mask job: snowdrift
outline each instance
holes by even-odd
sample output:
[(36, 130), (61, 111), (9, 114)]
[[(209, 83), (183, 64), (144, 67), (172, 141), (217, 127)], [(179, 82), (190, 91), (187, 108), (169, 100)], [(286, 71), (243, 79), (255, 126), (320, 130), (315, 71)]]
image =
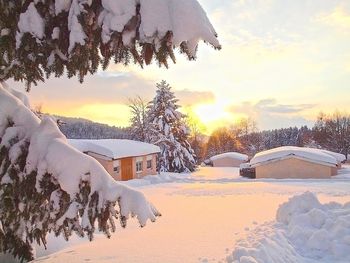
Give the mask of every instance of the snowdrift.
[(350, 202), (343, 205), (334, 202), (326, 204), (321, 204), (315, 195), (309, 191), (305, 193), (291, 198), (287, 202), (279, 206), (276, 216), (276, 222), (262, 224), (252, 231), (246, 239), (238, 241), (234, 250), (231, 255), (227, 257), (227, 262), (234, 263), (248, 263), (267, 262), (271, 263), (300, 262), (350, 262)]

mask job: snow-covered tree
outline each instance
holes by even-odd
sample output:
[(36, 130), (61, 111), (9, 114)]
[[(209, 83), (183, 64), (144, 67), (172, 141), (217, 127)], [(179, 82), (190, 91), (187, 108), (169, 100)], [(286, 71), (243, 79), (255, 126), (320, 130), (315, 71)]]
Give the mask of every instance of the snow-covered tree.
[(148, 126), (148, 141), (157, 145), (160, 147), (161, 151), (158, 164), (159, 171), (172, 172), (189, 172), (194, 171), (196, 165), (194, 152), (189, 143), (188, 140), (190, 134), (185, 122), (185, 115), (179, 112), (179, 108), (178, 101), (172, 91), (170, 86), (164, 80), (157, 85), (156, 95), (152, 101), (150, 102), (147, 117), (149, 125)]
[(45, 246), (47, 233), (52, 232), (56, 235), (63, 235), (67, 241), (73, 232), (80, 236), (87, 235), (91, 241), (96, 227), (109, 237), (115, 230), (115, 219), (119, 219), (121, 225), (125, 227), (129, 216), (136, 216), (141, 226), (145, 225), (148, 219), (154, 221), (159, 214), (155, 208), (147, 202), (143, 194), (122, 185), (115, 181), (95, 159), (81, 153), (68, 145), (65, 137), (59, 130), (55, 121), (47, 117), (41, 120), (27, 107), (26, 97), (22, 94), (0, 85), (0, 212), (0, 252), (10, 253), (22, 259), (29, 260), (33, 259), (32, 243), (36, 242)]
[(29, 108), (28, 99), (22, 94), (4, 86), (1, 82), (10, 79), (26, 82), (27, 88), (52, 75), (59, 77), (66, 73), (69, 78), (77, 75), (81, 83), (85, 75), (96, 73), (99, 67), (105, 70), (110, 62), (126, 64), (133, 62), (142, 65), (147, 65), (154, 61), (167, 67), (169, 58), (175, 61), (174, 49), (178, 48), (191, 59), (195, 58), (198, 43), (201, 39), (216, 48), (220, 48), (215, 32), (204, 11), (196, 0), (45, 0), (0, 0), (0, 252), (9, 253), (27, 261), (33, 258), (32, 243), (46, 244), (46, 234), (52, 232), (68, 239), (74, 231), (81, 236), (86, 234), (91, 240), (96, 226), (108, 236), (115, 230), (114, 218), (119, 218), (121, 225), (125, 227), (128, 216), (136, 216), (143, 227), (148, 219), (154, 221), (158, 213), (142, 194), (115, 182), (97, 161), (79, 152), (67, 145), (65, 136), (60, 132), (55, 121), (50, 118), (39, 119)]
[(110, 0), (48, 0), (44, 1), (30, 0), (0, 0), (0, 80), (5, 80), (9, 78), (26, 81), (28, 88), (31, 83), (36, 83), (53, 74), (57, 77), (61, 76), (66, 72), (68, 77), (77, 76), (82, 83), (84, 75), (96, 73), (100, 65), (105, 70), (112, 59), (114, 63), (128, 64), (132, 62), (147, 66), (154, 60), (160, 65), (168, 66), (168, 57), (175, 62), (174, 48), (178, 47), (190, 59), (195, 59), (198, 42), (202, 39), (216, 48), (220, 48), (215, 31), (197, 0), (126, 0), (122, 1)]

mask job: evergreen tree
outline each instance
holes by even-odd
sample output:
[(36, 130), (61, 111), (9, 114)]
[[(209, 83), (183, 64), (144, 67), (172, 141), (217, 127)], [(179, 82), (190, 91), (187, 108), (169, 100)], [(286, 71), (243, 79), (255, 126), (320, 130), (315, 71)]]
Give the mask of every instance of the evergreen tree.
[[(198, 41), (202, 39), (216, 48), (220, 48), (215, 31), (209, 21), (201, 7), (196, 0), (188, 0), (186, 4), (176, 1), (160, 1), (156, 6), (152, 6), (155, 2), (132, 1), (98, 0), (91, 1), (85, 0), (48, 0), (44, 1), (26, 0), (0, 0), (0, 81), (12, 78), (26, 81), (29, 89), (31, 83), (35, 84), (52, 74), (57, 77), (61, 76), (66, 72), (68, 77), (77, 76), (81, 82), (88, 73), (95, 74), (100, 65), (105, 70), (108, 66), (111, 59), (116, 63), (128, 64), (132, 62), (142, 65), (149, 64), (154, 60), (159, 64), (167, 67), (169, 58), (175, 62), (174, 48), (179, 47), (182, 53), (186, 54), (189, 59), (195, 59)], [(153, 8), (158, 11), (152, 13)], [(173, 23), (178, 20), (182, 23)]]
[(178, 111), (180, 106), (177, 104), (178, 100), (176, 98), (169, 85), (163, 80), (161, 83), (157, 84), (156, 97), (150, 102), (147, 117), (149, 125), (148, 128), (148, 140), (152, 143), (160, 147), (161, 151), (158, 164), (159, 171), (170, 172), (191, 172), (195, 170), (195, 159), (194, 152), (188, 141), (189, 135), (189, 130), (185, 123), (185, 115)]
[[(158, 213), (142, 194), (115, 182), (107, 172), (96, 161), (68, 146), (65, 136), (59, 130), (56, 123), (49, 118), (39, 119), (29, 108), (28, 100), (25, 95), (3, 86), (2, 82), (8, 79), (26, 82), (28, 91), (30, 86), (52, 75), (59, 77), (66, 73), (68, 77), (77, 76), (81, 83), (87, 74), (94, 74), (100, 66), (105, 70), (112, 59), (114, 63), (128, 64), (132, 62), (147, 65), (154, 61), (167, 67), (169, 58), (175, 62), (173, 50), (178, 48), (191, 59), (195, 59), (198, 42), (202, 39), (216, 48), (220, 48), (215, 32), (204, 11), (196, 0), (179, 1), (153, 1), (146, 5), (144, 1), (86, 0), (0, 0), (0, 253), (9, 253), (24, 260), (30, 260), (34, 257), (32, 247), (33, 242), (46, 245), (46, 237), (49, 232), (64, 236), (67, 241), (73, 232), (80, 236), (87, 235), (91, 240), (96, 227), (108, 236), (116, 229), (114, 219), (118, 218), (123, 228), (129, 216), (136, 216), (143, 227), (148, 219), (154, 221)], [(179, 156), (174, 156), (176, 165), (181, 154), (187, 157), (181, 159), (189, 171), (192, 154), (180, 148), (190, 149), (185, 141), (180, 140), (176, 146), (180, 145)], [(173, 137), (185, 137), (186, 132), (178, 130), (173, 133)]]

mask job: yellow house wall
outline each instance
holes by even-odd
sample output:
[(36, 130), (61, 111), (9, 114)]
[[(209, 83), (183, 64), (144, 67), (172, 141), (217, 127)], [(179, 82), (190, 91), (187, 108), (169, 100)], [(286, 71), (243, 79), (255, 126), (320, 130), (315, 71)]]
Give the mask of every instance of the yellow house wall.
[(234, 159), (227, 157), (223, 157), (225, 158), (216, 159), (218, 160), (213, 160), (213, 166), (216, 167), (239, 167), (242, 162), (243, 164), (243, 161), (235, 159)]
[(94, 153), (92, 157), (96, 159), (106, 170), (115, 180), (120, 180), (120, 170), (119, 168), (119, 173), (114, 172), (113, 161), (111, 160), (107, 160), (100, 158), (95, 154)]
[(156, 158), (157, 154), (152, 154), (152, 167), (151, 169), (147, 169), (147, 156), (149, 155), (142, 156), (143, 164), (143, 169), (142, 171), (137, 173), (136, 170), (136, 161), (138, 157), (134, 157), (133, 160), (133, 170), (134, 178), (141, 178), (148, 175), (153, 175), (157, 174), (156, 167)]
[(269, 163), (261, 165), (256, 167), (256, 178), (274, 178), (278, 179), (289, 178), (300, 178), (304, 179), (309, 178), (330, 178), (332, 174), (332, 167), (327, 166), (319, 164), (313, 163), (298, 159), (294, 158), (290, 158), (283, 160)]
[[(143, 156), (142, 155), (143, 163), (143, 168), (142, 172), (136, 173), (136, 161), (137, 157), (132, 157), (133, 177), (134, 178), (141, 178), (148, 175), (153, 175), (157, 174), (156, 165), (156, 158), (157, 154), (152, 154), (152, 167), (151, 169), (147, 169), (147, 155)], [(121, 173), (120, 175), (121, 169), (121, 165), (120, 163), (119, 173), (114, 172), (113, 161), (111, 160), (106, 160), (102, 158), (99, 158), (96, 153), (92, 155), (88, 154), (97, 160), (106, 170), (114, 179), (118, 181), (121, 180)]]
[(341, 165), (337, 166), (339, 167), (332, 167), (331, 170), (331, 174), (332, 176), (337, 175), (338, 170), (341, 168)]

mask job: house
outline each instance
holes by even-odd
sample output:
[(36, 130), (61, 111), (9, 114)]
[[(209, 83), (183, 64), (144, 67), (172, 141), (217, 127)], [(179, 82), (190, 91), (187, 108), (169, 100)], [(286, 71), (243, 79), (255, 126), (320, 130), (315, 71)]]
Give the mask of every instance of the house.
[(280, 179), (285, 178), (329, 178), (337, 173), (338, 161), (333, 155), (317, 149), (299, 147), (289, 146), (285, 146), (257, 153), (250, 161), (250, 166), (255, 169), (255, 178), (276, 178)]
[(247, 162), (248, 161), (248, 157), (247, 155), (235, 152), (227, 152), (225, 153), (219, 154), (211, 157), (210, 160), (213, 166), (216, 167), (239, 167), (241, 163)]
[(96, 159), (112, 176), (116, 180), (121, 180), (123, 181), (142, 177), (148, 175), (153, 175), (157, 173), (157, 156), (161, 149), (157, 146), (142, 142), (130, 140), (118, 139), (88, 140), (73, 139), (68, 140), (70, 145)]

